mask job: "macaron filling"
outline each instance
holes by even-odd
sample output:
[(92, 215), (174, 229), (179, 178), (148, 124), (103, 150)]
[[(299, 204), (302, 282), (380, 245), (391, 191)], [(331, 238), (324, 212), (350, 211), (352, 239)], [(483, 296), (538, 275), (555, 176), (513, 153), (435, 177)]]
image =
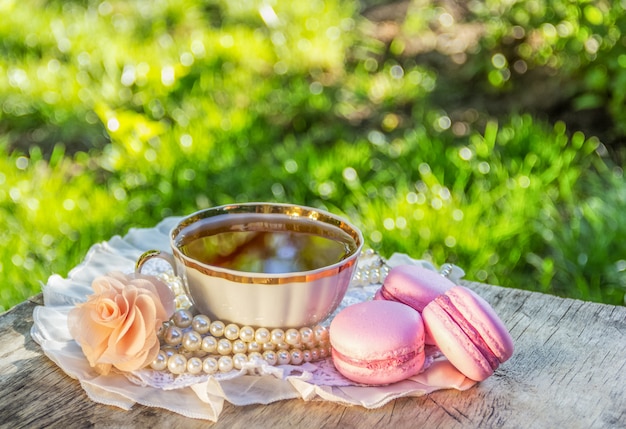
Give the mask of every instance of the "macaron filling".
[(495, 370), (499, 367), (500, 362), (497, 356), (489, 347), (483, 338), (461, 313), (447, 295), (443, 294), (434, 299), (443, 311), (445, 311), (451, 318), (470, 339), (479, 351), (485, 358), (492, 369)]
[(407, 353), (388, 358), (374, 359), (360, 359), (348, 356), (340, 352), (333, 348), (333, 353), (344, 362), (354, 366), (364, 368), (375, 371), (388, 368), (391, 366), (400, 367), (406, 364), (411, 364), (416, 358), (418, 356), (424, 352), (424, 347), (422, 346), (417, 349)]

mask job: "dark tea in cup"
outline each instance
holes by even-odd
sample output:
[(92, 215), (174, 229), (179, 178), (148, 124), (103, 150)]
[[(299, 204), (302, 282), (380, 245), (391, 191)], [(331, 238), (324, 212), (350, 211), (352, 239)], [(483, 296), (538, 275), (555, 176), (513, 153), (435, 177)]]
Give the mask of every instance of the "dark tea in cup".
[(356, 241), (344, 231), (312, 221), (310, 226), (300, 220), (294, 220), (284, 215), (277, 214), (270, 219), (256, 220), (254, 215), (247, 216), (247, 219), (239, 219), (235, 224), (223, 223), (214, 217), (194, 225), (193, 232), (184, 234), (176, 244), (182, 253), (199, 262), (213, 266), (251, 273), (290, 273), (316, 270), (339, 262), (356, 249)]

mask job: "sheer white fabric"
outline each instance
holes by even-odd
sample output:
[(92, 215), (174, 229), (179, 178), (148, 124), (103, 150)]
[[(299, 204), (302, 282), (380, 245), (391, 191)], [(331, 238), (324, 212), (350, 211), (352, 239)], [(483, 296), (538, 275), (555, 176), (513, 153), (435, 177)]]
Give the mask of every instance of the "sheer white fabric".
[[(261, 364), (223, 374), (174, 376), (168, 373), (145, 369), (130, 373), (112, 372), (106, 376), (100, 375), (90, 367), (80, 348), (72, 338), (67, 327), (67, 314), (76, 303), (82, 302), (92, 293), (91, 284), (94, 278), (112, 271), (131, 272), (138, 257), (148, 249), (169, 250), (169, 231), (180, 218), (166, 218), (153, 229), (133, 229), (124, 237), (116, 236), (106, 242), (94, 245), (87, 254), (85, 260), (64, 278), (53, 274), (43, 288), (44, 306), (35, 307), (31, 334), (47, 356), (71, 377), (77, 379), (92, 401), (129, 409), (136, 403), (151, 407), (163, 408), (193, 418), (217, 421), (225, 400), (235, 405), (264, 404), (287, 399), (324, 400), (349, 405), (357, 405), (367, 408), (379, 407), (396, 398), (422, 395), (436, 390), (450, 388), (465, 390), (475, 384), (460, 373), (434, 351), (427, 357), (427, 367), (422, 373), (403, 381), (385, 386), (363, 386), (346, 379), (336, 371), (330, 359), (298, 366), (272, 366)], [(379, 284), (364, 286), (351, 285), (338, 311), (349, 305), (371, 299)], [(428, 262), (416, 260), (402, 254), (395, 254), (387, 261), (389, 266), (410, 263), (434, 269)], [(452, 275), (458, 277), (464, 273), (455, 266)], [(148, 269), (161, 270), (157, 265)]]

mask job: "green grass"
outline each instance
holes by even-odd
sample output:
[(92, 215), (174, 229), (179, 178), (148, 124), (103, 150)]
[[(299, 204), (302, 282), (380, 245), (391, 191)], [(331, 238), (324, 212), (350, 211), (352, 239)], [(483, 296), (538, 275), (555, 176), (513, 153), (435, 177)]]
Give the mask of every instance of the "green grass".
[[(0, 13), (13, 19), (0, 22), (0, 154), (0, 307), (5, 309), (38, 292), (51, 273), (65, 274), (83, 259), (90, 246), (134, 227), (150, 227), (166, 216), (187, 214), (198, 209), (238, 201), (280, 201), (321, 207), (347, 216), (363, 230), (368, 245), (388, 256), (397, 250), (441, 264), (449, 260), (466, 269), (467, 279), (622, 305), (626, 288), (626, 245), (617, 238), (625, 235), (623, 168), (607, 158), (605, 144), (597, 137), (513, 109), (498, 116), (481, 111), (447, 112), (440, 100), (454, 98), (468, 76), (489, 94), (508, 94), (516, 89), (514, 77), (495, 79), (490, 58), (507, 43), (513, 26), (541, 27), (540, 12), (522, 23), (521, 1), (504, 11), (490, 1), (464, 18), (485, 25), (480, 48), (468, 56), (455, 86), (435, 68), (403, 54), (397, 43), (389, 47), (371, 37), (357, 3), (332, 1), (274, 5), (270, 10), (259, 2), (160, 1), (150, 6), (139, 1), (73, 2), (27, 0), (0, 4)], [(580, 79), (566, 56), (575, 46), (553, 41), (550, 52), (558, 61), (527, 53), (526, 64), (563, 70), (571, 88), (577, 84), (582, 96), (600, 65), (581, 53), (577, 61), (588, 73)], [(614, 36), (620, 18), (610, 19), (605, 26), (578, 20), (577, 26)], [(588, 5), (581, 2), (576, 10), (565, 8), (547, 18), (573, 21)], [(405, 34), (419, 34), (429, 28), (412, 17), (404, 26)], [(442, 11), (429, 3), (421, 8), (426, 23), (439, 19)], [(608, 62), (618, 54), (610, 44), (597, 57)], [(600, 80), (593, 85), (594, 94), (612, 82)]]

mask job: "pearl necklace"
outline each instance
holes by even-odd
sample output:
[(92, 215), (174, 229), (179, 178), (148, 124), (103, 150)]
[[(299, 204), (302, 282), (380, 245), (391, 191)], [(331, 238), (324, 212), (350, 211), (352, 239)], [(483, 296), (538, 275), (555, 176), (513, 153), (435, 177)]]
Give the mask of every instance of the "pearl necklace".
[(372, 249), (366, 249), (360, 253), (357, 269), (350, 283), (355, 286), (365, 286), (382, 283), (389, 272), (389, 267), (385, 259)]
[[(227, 324), (218, 320), (211, 321), (209, 317), (201, 314), (193, 315), (189, 308), (188, 298), (180, 290), (179, 280), (165, 275), (166, 282), (172, 285), (175, 292), (178, 309), (169, 320), (162, 325), (157, 334), (162, 345), (157, 356), (149, 366), (156, 371), (168, 371), (176, 375), (187, 373), (194, 375), (241, 370), (250, 364), (263, 365), (298, 365), (327, 358), (331, 352), (328, 336), (328, 329), (322, 325), (311, 327), (280, 329), (254, 328), (250, 326), (241, 327), (233, 323)], [(389, 271), (386, 261), (372, 249), (364, 250), (359, 259), (359, 264), (351, 282), (355, 286), (366, 286), (372, 284), (382, 283)]]
[(168, 370), (177, 375), (187, 372), (191, 374), (226, 372), (243, 369), (247, 362), (258, 363), (265, 363), (269, 365), (299, 365), (305, 362), (313, 362), (328, 357), (330, 353), (327, 327), (320, 325), (313, 327), (282, 329), (253, 328), (249, 326), (240, 327), (234, 323), (226, 324), (220, 320), (211, 321), (207, 316), (200, 314), (194, 316), (188, 309), (178, 309), (169, 321), (164, 323), (158, 334), (161, 344), (161, 348), (157, 356), (150, 365), (152, 369), (160, 371)]

